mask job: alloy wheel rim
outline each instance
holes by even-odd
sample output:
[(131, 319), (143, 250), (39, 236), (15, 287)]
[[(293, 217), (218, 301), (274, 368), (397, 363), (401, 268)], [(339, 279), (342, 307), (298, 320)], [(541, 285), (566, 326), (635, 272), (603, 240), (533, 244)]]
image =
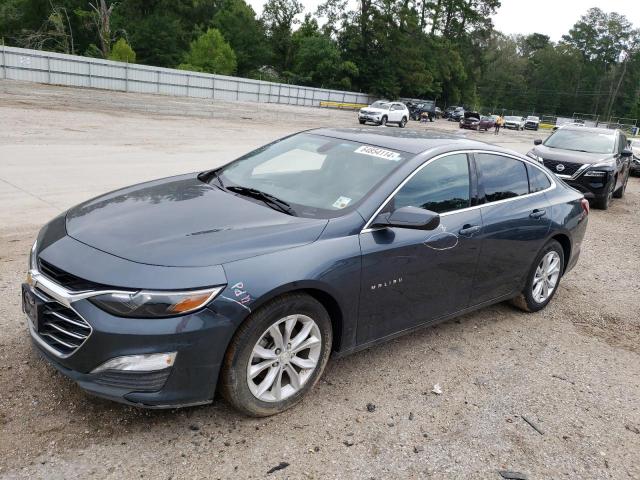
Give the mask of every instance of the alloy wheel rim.
[(306, 315), (294, 314), (278, 320), (265, 331), (253, 348), (247, 368), (247, 380), (250, 391), (259, 400), (266, 402), (278, 402), (290, 397), (302, 389), (316, 370), (320, 357), (322, 344), (320, 330), (314, 320)]
[(555, 251), (549, 251), (542, 259), (535, 271), (532, 288), (532, 296), (537, 303), (543, 303), (551, 296), (555, 289), (560, 275), (560, 255)]

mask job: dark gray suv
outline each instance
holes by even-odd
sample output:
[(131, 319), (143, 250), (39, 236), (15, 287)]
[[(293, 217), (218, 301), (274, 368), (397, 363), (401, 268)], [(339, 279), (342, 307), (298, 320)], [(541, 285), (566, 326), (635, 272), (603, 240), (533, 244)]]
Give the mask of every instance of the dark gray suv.
[(603, 128), (589, 128), (577, 126), (564, 126), (555, 131), (545, 140), (534, 140), (535, 147), (526, 154), (543, 164), (572, 187), (582, 192), (587, 199), (592, 200), (597, 208), (608, 210), (612, 197), (623, 198), (628, 180), (633, 152), (628, 146), (626, 137), (623, 131)]

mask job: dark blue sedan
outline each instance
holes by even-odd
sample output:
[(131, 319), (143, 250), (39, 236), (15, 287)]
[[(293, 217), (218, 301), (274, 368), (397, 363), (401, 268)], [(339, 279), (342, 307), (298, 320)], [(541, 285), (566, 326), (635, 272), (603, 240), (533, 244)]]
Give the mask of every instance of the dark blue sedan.
[(142, 407), (177, 407), (211, 402), (218, 389), (231, 404), (248, 415), (263, 416), (283, 411), (300, 400), (319, 379), (330, 355), (350, 353), (409, 332), (506, 299), (527, 312), (542, 310), (552, 299), (563, 275), (577, 263), (590, 209), (582, 194), (570, 188), (540, 164), (521, 155), (494, 146), (457, 137), (388, 129), (317, 129), (282, 138), (215, 170), (162, 179), (118, 190), (75, 207), (51, 221), (40, 232), (31, 252), (28, 278), (22, 289), (23, 305), (33, 343), (53, 366), (95, 395)]

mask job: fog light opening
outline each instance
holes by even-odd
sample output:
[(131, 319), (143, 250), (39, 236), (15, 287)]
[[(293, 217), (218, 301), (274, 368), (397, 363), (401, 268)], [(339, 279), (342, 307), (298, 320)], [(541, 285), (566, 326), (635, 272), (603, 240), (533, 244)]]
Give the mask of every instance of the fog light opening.
[(147, 372), (161, 370), (168, 368), (174, 365), (177, 354), (177, 352), (165, 352), (167, 353), (146, 354), (115, 357), (103, 363), (92, 371), (93, 374), (108, 370), (130, 371)]

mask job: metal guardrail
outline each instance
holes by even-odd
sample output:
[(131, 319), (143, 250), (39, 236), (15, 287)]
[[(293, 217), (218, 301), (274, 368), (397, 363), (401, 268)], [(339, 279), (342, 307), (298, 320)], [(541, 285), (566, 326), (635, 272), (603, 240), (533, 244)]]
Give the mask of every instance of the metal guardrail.
[(86, 57), (12, 47), (0, 46), (0, 79), (8, 79), (77, 87), (85, 87), (127, 92), (148, 93), (192, 97), (215, 100), (259, 102), (295, 105), (320, 106), (320, 102), (335, 102), (343, 104), (369, 104), (371, 99), (369, 95), (361, 93), (302, 86), (221, 75), (195, 72), (119, 62)]

